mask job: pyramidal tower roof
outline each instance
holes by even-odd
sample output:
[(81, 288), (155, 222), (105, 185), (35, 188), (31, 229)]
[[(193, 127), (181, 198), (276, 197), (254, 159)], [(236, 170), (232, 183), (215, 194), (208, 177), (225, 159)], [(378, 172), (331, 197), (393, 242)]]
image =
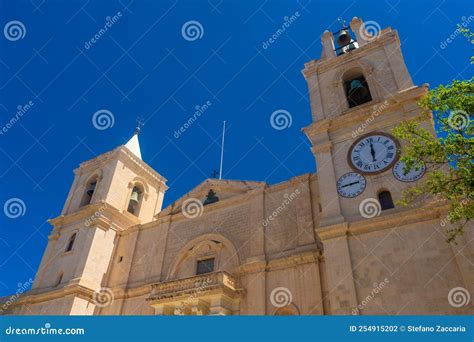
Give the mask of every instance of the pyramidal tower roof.
[(136, 131), (131, 138), (124, 146), (130, 150), (131, 152), (139, 158), (142, 159), (139, 141), (138, 138), (138, 132)]

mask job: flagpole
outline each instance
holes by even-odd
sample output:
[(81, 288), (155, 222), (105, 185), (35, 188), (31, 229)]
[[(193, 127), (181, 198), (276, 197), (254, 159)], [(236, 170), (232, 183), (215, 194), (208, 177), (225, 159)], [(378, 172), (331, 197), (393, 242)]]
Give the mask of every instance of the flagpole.
[(223, 179), (222, 178), (223, 163), (224, 151), (225, 132), (225, 124), (226, 122), (224, 120), (223, 125), (222, 141), (221, 148), (221, 156), (220, 165), (219, 180)]

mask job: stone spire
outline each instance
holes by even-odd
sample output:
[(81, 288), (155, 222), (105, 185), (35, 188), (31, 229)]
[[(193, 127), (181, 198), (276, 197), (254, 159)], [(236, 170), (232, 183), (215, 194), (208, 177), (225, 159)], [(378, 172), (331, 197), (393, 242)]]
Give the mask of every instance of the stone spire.
[(136, 127), (133, 135), (131, 138), (125, 145), (131, 152), (141, 159), (142, 159), (139, 141), (138, 138), (143, 123), (140, 119), (137, 122), (137, 127)]

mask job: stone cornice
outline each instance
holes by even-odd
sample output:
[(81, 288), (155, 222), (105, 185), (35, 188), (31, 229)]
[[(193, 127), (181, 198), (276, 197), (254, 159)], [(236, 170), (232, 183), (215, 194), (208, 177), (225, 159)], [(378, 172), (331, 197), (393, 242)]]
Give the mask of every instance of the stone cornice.
[[(314, 244), (314, 249), (310, 251), (290, 255), (286, 257), (276, 259), (269, 261), (257, 261), (248, 263), (240, 266), (234, 272), (230, 273), (223, 271), (217, 272), (212, 274), (215, 279), (207, 285), (203, 287), (203, 294), (207, 295), (218, 294), (226, 294), (234, 298), (245, 293), (245, 290), (237, 286), (237, 281), (232, 275), (240, 276), (245, 274), (268, 271), (274, 271), (305, 264), (312, 263), (319, 263), (323, 258), (318, 247)], [(148, 280), (144, 283), (128, 287), (124, 284), (110, 289), (114, 294), (114, 300), (117, 300), (141, 296), (150, 294), (149, 301), (153, 302), (162, 300), (153, 297), (153, 287), (163, 288), (167, 291), (175, 294), (169, 298), (161, 298), (165, 301), (180, 297), (181, 294), (195, 293), (196, 287), (193, 286), (194, 280), (207, 278), (207, 274), (178, 280), (159, 282)], [(78, 284), (73, 284), (57, 288), (46, 288), (30, 291), (21, 296), (19, 300), (12, 304), (12, 306), (27, 304), (32, 304), (52, 300), (70, 295), (75, 295), (92, 302), (94, 291)]]
[[(428, 84), (423, 84), (425, 85), (411, 87), (397, 93), (389, 99), (384, 99), (376, 102), (372, 101), (366, 104), (344, 111), (341, 115), (316, 121), (301, 130), (310, 138), (317, 136), (323, 135), (329, 131), (333, 132), (338, 130), (347, 128), (349, 126), (353, 126), (366, 121), (371, 114), (376, 112), (375, 117), (383, 117), (384, 115), (388, 115), (396, 111), (397, 107), (403, 106), (406, 102), (421, 99), (428, 91)], [(412, 119), (416, 118), (417, 113), (412, 112)], [(383, 110), (378, 111), (378, 108), (382, 108)], [(403, 119), (410, 119), (408, 116)], [(388, 104), (384, 105), (385, 101)]]
[(419, 222), (435, 220), (440, 218), (444, 212), (445, 212), (449, 209), (449, 205), (428, 205), (415, 208), (395, 210), (384, 215), (384, 214), (377, 217), (356, 221), (350, 223), (348, 233), (351, 235), (358, 235), (375, 231), (398, 227), (408, 225)]
[(312, 174), (311, 173), (307, 173), (297, 176), (291, 178), (291, 179), (272, 185), (265, 189), (265, 193), (270, 193), (280, 191), (284, 189), (300, 185), (301, 184), (308, 184), (309, 181)]
[(106, 202), (101, 201), (101, 202), (90, 204), (75, 212), (65, 215), (61, 215), (48, 221), (54, 228), (52, 235), (50, 235), (50, 239), (54, 239), (58, 233), (60, 228), (66, 225), (83, 221), (85, 225), (86, 220), (90, 220), (90, 227), (98, 227), (102, 229), (115, 229), (117, 232), (138, 224), (139, 220), (134, 215), (126, 216), (117, 209)]
[[(165, 208), (154, 217), (159, 218), (168, 215), (177, 208), (179, 208), (184, 201), (190, 198), (204, 198), (210, 188), (211, 188), (218, 193), (226, 192), (239, 193), (231, 197), (245, 194), (258, 189), (265, 189), (267, 186), (266, 182), (246, 181), (225, 180), (213, 179), (206, 179), (193, 189)], [(220, 202), (227, 200), (229, 198), (221, 198)]]
[(80, 163), (79, 168), (74, 169), (74, 173), (77, 174), (81, 171), (84, 170), (93, 170), (98, 169), (111, 160), (116, 152), (116, 149), (115, 149), (102, 154), (101, 154), (94, 158)]
[(90, 301), (92, 301), (94, 291), (78, 284), (68, 285), (62, 287), (56, 288), (49, 288), (38, 290), (31, 290), (20, 296), (19, 300), (10, 305), (14, 306), (29, 304), (33, 304), (43, 302), (65, 297), (69, 295), (75, 295)]
[[(256, 188), (258, 189), (249, 190), (248, 192), (236, 195), (205, 206), (203, 207), (202, 216), (206, 215), (214, 211), (225, 208), (239, 206), (247, 205), (248, 201), (254, 197), (256, 193), (261, 193), (263, 190), (263, 188)], [(172, 216), (172, 221), (174, 222), (188, 218), (184, 216), (181, 210), (181, 205), (175, 207), (170, 210), (163, 211), (155, 216), (157, 220), (161, 220), (168, 216)]]
[(347, 235), (348, 227), (348, 226), (347, 222), (343, 222), (334, 225), (322, 227), (322, 228), (317, 227), (316, 229), (316, 233), (322, 241)]
[(116, 158), (120, 160), (130, 168), (135, 168), (141, 176), (146, 177), (149, 182), (158, 186), (161, 190), (165, 191), (169, 188), (166, 185), (167, 180), (142, 160), (136, 156), (126, 147), (122, 145), (110, 151), (100, 155), (90, 160), (81, 163), (79, 168), (73, 171), (76, 174), (82, 170), (95, 169), (101, 168), (105, 164)]
[(158, 186), (161, 190), (165, 191), (169, 188), (166, 185), (167, 179), (162, 176), (142, 160), (133, 154), (129, 149), (124, 146), (120, 146), (117, 150), (118, 155), (120, 160), (132, 168), (137, 166), (139, 170), (144, 171), (144, 174), (140, 172), (140, 175), (144, 176), (149, 179), (152, 184), (158, 184)]
[(357, 235), (408, 225), (415, 223), (438, 219), (449, 210), (449, 205), (442, 203), (443, 204), (433, 203), (421, 207), (411, 208), (392, 209), (391, 211), (384, 213), (377, 217), (366, 219), (360, 219), (356, 221), (349, 222), (345, 222), (322, 228), (316, 228), (316, 232), (322, 241), (349, 235)]

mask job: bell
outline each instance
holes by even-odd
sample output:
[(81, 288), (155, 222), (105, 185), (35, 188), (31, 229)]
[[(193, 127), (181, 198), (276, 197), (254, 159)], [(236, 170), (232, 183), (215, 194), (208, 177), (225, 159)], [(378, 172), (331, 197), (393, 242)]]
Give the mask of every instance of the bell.
[(357, 42), (351, 39), (350, 39), (349, 43), (344, 46), (341, 47), (338, 55), (341, 55), (346, 53), (350, 51), (358, 48), (359, 47)]
[(366, 95), (367, 94), (367, 90), (366, 87), (364, 87), (361, 81), (356, 79), (351, 81), (349, 91), (349, 95), (357, 94), (357, 95), (362, 97)]
[(139, 200), (139, 194), (137, 190), (135, 189), (134, 189), (131, 195), (130, 202), (136, 204), (138, 204)]
[(337, 38), (337, 44), (341, 47), (346, 45), (350, 43), (351, 41), (351, 37), (349, 33), (346, 29), (344, 29), (340, 31)]
[(89, 187), (87, 191), (88, 196), (92, 196), (93, 192), (94, 193), (96, 185), (96, 182), (93, 182), (89, 184)]

